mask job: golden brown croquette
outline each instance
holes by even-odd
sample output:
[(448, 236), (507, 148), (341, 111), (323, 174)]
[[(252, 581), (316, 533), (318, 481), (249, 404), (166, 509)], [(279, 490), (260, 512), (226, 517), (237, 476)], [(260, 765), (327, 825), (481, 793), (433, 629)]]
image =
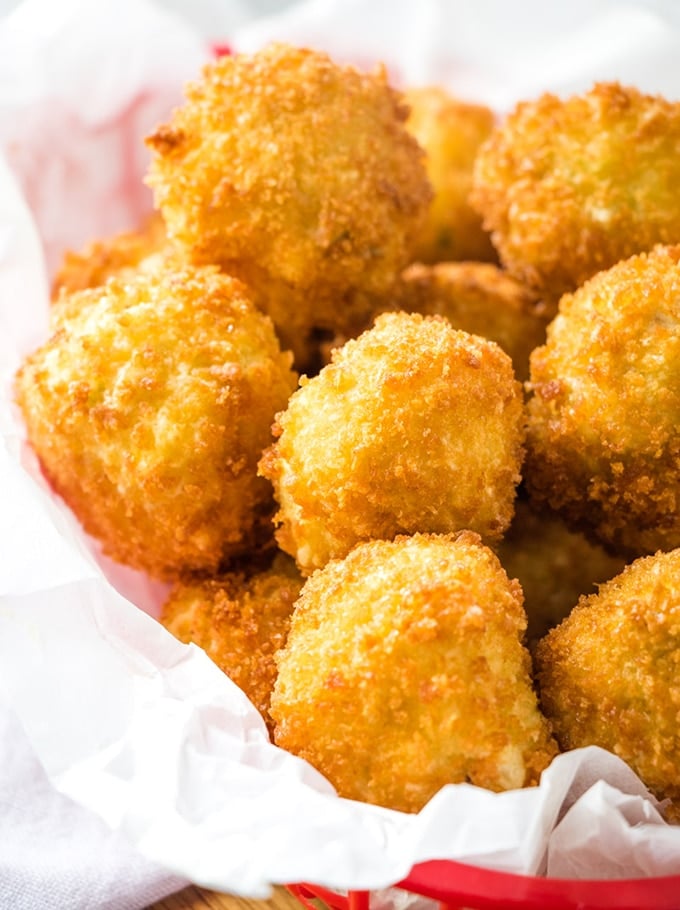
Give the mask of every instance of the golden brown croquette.
[(626, 761), (658, 798), (680, 799), (680, 736), (677, 729), (680, 701), (680, 549), (638, 559), (594, 594), (582, 599), (566, 620), (538, 643), (537, 666), (543, 705), (564, 750), (598, 744)]
[(680, 242), (680, 207), (677, 202), (677, 187), (680, 180), (680, 104), (615, 83), (599, 83), (585, 93), (562, 99), (550, 94), (519, 104), (484, 144), (476, 161), (472, 201), (492, 236), (504, 265), (522, 282), (537, 287), (556, 304), (562, 293), (573, 291), (593, 275), (634, 254), (650, 250), (654, 245)]
[(361, 543), (342, 560), (333, 560), (306, 581), (294, 613), (287, 644), (277, 657), (279, 671), (271, 703), (277, 744), (307, 760), (329, 778), (341, 796), (415, 813), (445, 784), (465, 781), (497, 791), (534, 784), (557, 750), (532, 688), (529, 655), (521, 640), (526, 624), (520, 585), (508, 579), (494, 554), (470, 531), (457, 535), (421, 535)]
[(191, 571), (215, 571), (228, 559), (255, 546), (270, 509), (271, 487), (257, 475), (257, 460), (271, 440), (271, 422), (297, 384), (288, 355), (281, 352), (269, 319), (254, 308), (243, 285), (211, 268), (164, 268), (123, 280), (111, 279), (105, 286), (73, 294), (56, 331), (45, 344), (26, 360), (17, 377), (17, 397), (25, 418), (29, 438), (51, 483), (91, 534), (100, 540), (107, 555), (164, 579)]
[[(187, 248), (194, 261), (257, 273), (260, 287), (272, 280), (279, 300), (288, 288), (294, 293), (290, 308), (296, 331), (319, 327), (347, 332), (364, 326), (372, 311), (372, 299), (388, 293), (402, 268), (410, 261), (414, 241), (432, 197), (422, 150), (403, 124), (408, 112), (381, 68), (370, 74), (337, 64), (321, 52), (274, 43), (258, 53), (228, 56), (206, 66), (201, 79), (186, 88), (186, 103), (147, 140), (153, 152), (148, 180), (172, 240)], [(284, 334), (292, 332), (280, 323), (281, 310), (271, 314)]]
[(548, 329), (547, 343), (532, 353), (525, 484), (535, 504), (547, 504), (573, 526), (587, 530), (613, 551), (630, 558), (680, 546), (680, 245), (635, 256), (594, 277), (573, 294), (562, 298), (559, 314)]
[(594, 594), (598, 585), (614, 577), (624, 568), (625, 562), (623, 558), (610, 555), (602, 546), (589, 540), (584, 534), (569, 529), (561, 519), (553, 513), (537, 512), (524, 500), (518, 499), (512, 524), (495, 549), (504, 568), (510, 577), (519, 579), (524, 595), (524, 604), (528, 619), (527, 640), (530, 646), (566, 617), (582, 595)]
[(138, 230), (122, 233), (108, 239), (96, 240), (88, 244), (81, 251), (67, 251), (53, 280), (52, 289), (53, 300), (57, 300), (60, 296), (102, 285), (111, 277), (132, 276), (144, 261), (165, 249), (167, 242), (163, 220), (158, 213), (153, 213)]
[(388, 312), (378, 317), (373, 327), (334, 352), (332, 362), (294, 394), (273, 428), (278, 441), (266, 451), (260, 465), (261, 473), (272, 481), (279, 506), (277, 539), (281, 548), (295, 557), (304, 575), (324, 565), (330, 558), (345, 556), (358, 541), (417, 532), (447, 532), (469, 528), (491, 541), (498, 539), (510, 523), (523, 453), (524, 415), (521, 387), (515, 379), (510, 358), (494, 343), (455, 329), (443, 318)]

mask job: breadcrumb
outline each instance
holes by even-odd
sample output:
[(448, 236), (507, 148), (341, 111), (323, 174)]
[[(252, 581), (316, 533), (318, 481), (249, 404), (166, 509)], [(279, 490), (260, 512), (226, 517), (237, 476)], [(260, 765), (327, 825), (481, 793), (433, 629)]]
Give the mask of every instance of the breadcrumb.
[(406, 269), (402, 275), (397, 299), (400, 307), (408, 312), (444, 316), (454, 327), (495, 341), (512, 359), (517, 378), (523, 381), (529, 377), (529, 357), (533, 349), (544, 343), (548, 321), (543, 303), (531, 291), (494, 265), (488, 263), (466, 262), (451, 262), (429, 266), (417, 263)]

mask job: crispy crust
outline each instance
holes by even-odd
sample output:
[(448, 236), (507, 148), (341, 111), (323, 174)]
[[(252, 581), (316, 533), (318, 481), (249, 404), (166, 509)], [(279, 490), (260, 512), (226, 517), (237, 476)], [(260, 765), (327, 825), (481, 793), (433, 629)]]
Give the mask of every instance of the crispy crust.
[(295, 611), (287, 644), (277, 657), (279, 672), (271, 704), (277, 744), (307, 759), (329, 778), (341, 795), (410, 812), (418, 811), (444, 784), (467, 781), (496, 791), (533, 784), (556, 751), (546, 721), (540, 714), (530, 678), (530, 657), (520, 640), (526, 624), (519, 584), (509, 581), (493, 553), (470, 531), (457, 536), (421, 535), (360, 544), (343, 560), (334, 560), (307, 580)]
[(243, 285), (208, 268), (167, 267), (73, 295), (52, 337), (26, 361), (16, 377), (17, 398), (25, 417), (29, 439), (56, 491), (66, 500), (87, 531), (100, 540), (109, 556), (165, 579), (190, 571), (215, 571), (226, 560), (257, 545), (259, 534), (266, 528), (272, 489), (256, 475), (257, 460), (271, 439), (270, 428), (275, 412), (284, 406), (297, 381), (288, 355), (281, 353), (269, 320), (254, 308)]
[(287, 410), (278, 416), (274, 431), (279, 440), (265, 452), (259, 469), (272, 482), (279, 506), (277, 539), (282, 549), (294, 556), (304, 574), (322, 566), (331, 558), (344, 556), (358, 541), (420, 531), (443, 532), (471, 528), (490, 540), (497, 540), (510, 523), (523, 454), (524, 416), (521, 387), (514, 377), (510, 358), (494, 343), (452, 328), (443, 318), (389, 312), (377, 318), (374, 327), (334, 352), (332, 363), (307, 382), (290, 398)]
[(559, 517), (551, 513), (537, 512), (521, 499), (517, 501), (513, 521), (507, 533), (497, 546), (496, 551), (508, 575), (518, 579), (524, 592), (524, 603), (528, 618), (527, 639), (531, 646), (567, 616), (581, 596), (595, 593), (597, 586), (618, 574), (625, 566), (624, 558), (612, 556), (601, 546), (591, 541), (583, 534), (569, 529)]
[(680, 549), (639, 559), (601, 588), (599, 593), (583, 599), (566, 620), (538, 644), (537, 666), (543, 704), (564, 750), (594, 744), (610, 750), (625, 760), (658, 797), (680, 798), (680, 743), (677, 718), (680, 711), (680, 603), (677, 593), (680, 587)]
[(138, 230), (122, 233), (108, 239), (93, 241), (78, 252), (70, 251), (66, 252), (64, 259), (54, 278), (52, 288), (52, 299), (56, 302), (61, 296), (103, 285), (111, 277), (132, 276), (144, 260), (163, 250), (167, 244), (164, 222), (158, 213), (153, 213)]
[(185, 246), (196, 261), (255, 268), (298, 291), (296, 318), (306, 326), (351, 331), (371, 314), (371, 298), (387, 293), (410, 258), (413, 241), (426, 214), (431, 195), (420, 148), (403, 124), (407, 114), (398, 94), (388, 86), (384, 69), (368, 75), (335, 64), (323, 53), (274, 44), (257, 54), (225, 57), (205, 68), (202, 79), (188, 87), (186, 105), (176, 110), (170, 123), (159, 128), (147, 141), (154, 153), (148, 178), (172, 239)]
[(593, 275), (636, 253), (649, 250), (657, 243), (676, 243), (680, 237), (680, 209), (677, 204), (677, 187), (680, 180), (680, 105), (615, 83), (601, 83), (587, 93), (562, 100), (548, 93), (535, 101), (521, 103), (483, 146), (476, 161), (472, 204), (481, 213), (505, 266), (522, 282), (535, 286), (556, 302), (563, 293), (572, 291)]
[(677, 307), (677, 287), (680, 280), (680, 246), (656, 248), (652, 253), (635, 256), (600, 274), (560, 302), (560, 314), (550, 326), (547, 343), (532, 354), (525, 483), (534, 502), (548, 504), (574, 526), (586, 529), (613, 550), (631, 558), (680, 545), (680, 504), (678, 497), (680, 474), (680, 344)]

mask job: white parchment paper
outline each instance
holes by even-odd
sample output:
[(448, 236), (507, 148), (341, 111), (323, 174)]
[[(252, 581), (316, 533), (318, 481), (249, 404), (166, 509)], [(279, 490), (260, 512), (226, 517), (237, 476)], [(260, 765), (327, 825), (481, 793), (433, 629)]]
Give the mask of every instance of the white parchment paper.
[[(380, 888), (398, 881), (420, 860), (449, 857), (508, 871), (586, 877), (630, 877), (680, 873), (680, 829), (668, 827), (641, 783), (617, 758), (591, 747), (555, 759), (538, 788), (495, 794), (466, 785), (445, 787), (419, 815), (411, 816), (337, 798), (327, 781), (306, 764), (269, 744), (263, 722), (242, 693), (197, 648), (180, 645), (150, 616), (163, 592), (137, 573), (113, 569), (97, 552), (66, 507), (49, 492), (24, 441), (22, 424), (12, 403), (11, 376), (19, 361), (46, 333), (47, 275), (65, 247), (132, 225), (150, 203), (140, 181), (146, 165), (140, 137), (168, 114), (185, 79), (196, 75), (207, 50), (190, 27), (144, 0), (109, 2), (28, 0), (12, 19), (0, 24), (0, 142), (8, 165), (0, 167), (0, 539), (0, 694), (13, 708), (54, 785), (125, 834), (149, 857), (199, 884), (253, 896), (265, 896), (271, 883), (306, 881), (343, 888)], [(680, 98), (680, 34), (671, 4), (572, 1), (568, 7), (526, 2), (519, 20), (516, 5), (482, 0), (475, 3), (314, 0), (234, 34), (233, 46), (252, 50), (274, 37), (327, 48), (339, 58), (368, 64), (383, 58), (401, 82), (441, 81), (457, 92), (506, 108), (514, 99), (548, 88), (565, 91), (589, 86), (593, 78), (618, 78)]]

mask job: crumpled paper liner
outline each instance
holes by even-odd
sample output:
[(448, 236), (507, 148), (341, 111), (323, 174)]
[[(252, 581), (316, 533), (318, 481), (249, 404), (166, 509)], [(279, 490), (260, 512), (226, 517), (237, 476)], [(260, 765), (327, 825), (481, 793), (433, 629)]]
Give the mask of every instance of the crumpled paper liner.
[(308, 0), (273, 18), (258, 20), (236, 32), (231, 46), (251, 53), (272, 39), (310, 45), (327, 51), (340, 61), (369, 65), (378, 59), (387, 62), (393, 82), (407, 85), (441, 83), (460, 96), (486, 103), (501, 113), (519, 101), (545, 91), (569, 93), (587, 90), (595, 80), (617, 80), (637, 86), (642, 91), (659, 92), (673, 99), (680, 99), (680, 80), (678, 76), (678, 36), (680, 32), (680, 6), (672, 0), (572, 0), (568, 3), (546, 3), (542, 0), (524, 0), (520, 3), (505, 3), (500, 0), (421, 0), (417, 4), (407, 0)]
[(0, 24), (0, 144), (35, 215), (45, 249), (48, 268), (53, 271), (65, 250), (136, 225), (152, 207), (151, 194), (140, 181), (149, 157), (141, 138), (166, 117), (169, 109), (181, 100), (181, 85), (197, 74), (210, 53), (203, 40), (186, 23), (147, 0), (87, 3), (82, 0), (26, 0)]
[[(14, 180), (22, 184), (51, 264), (70, 245), (131, 225), (146, 204), (140, 180), (145, 166), (142, 153), (120, 163), (120, 150), (134, 148), (148, 114), (163, 119), (184, 78), (196, 75), (205, 52), (192, 31), (148, 3), (71, 1), (56, 8), (45, 0), (28, 0), (16, 19), (0, 26), (0, 139), (13, 172), (0, 167), (0, 427), (4, 439), (0, 451), (0, 694), (13, 708), (55, 786), (129, 836), (144, 854), (199, 884), (254, 897), (266, 897), (271, 883), (306, 881), (337, 888), (379, 889), (400, 881), (419, 860), (447, 858), (525, 874), (611, 878), (680, 873), (680, 829), (666, 825), (642, 783), (619, 759), (595, 747), (559, 756), (543, 776), (540, 787), (496, 794), (467, 785), (445, 786), (417, 816), (340, 799), (316, 770), (269, 743), (264, 723), (243, 694), (196, 647), (181, 645), (151, 617), (165, 591), (141, 575), (104, 561), (66, 507), (49, 491), (27, 446), (10, 387), (14, 368), (47, 331), (47, 273), (35, 226)], [(570, 61), (555, 60), (549, 74), (524, 62), (512, 87), (500, 85), (523, 51), (545, 61), (549, 56), (536, 24), (498, 55), (510, 8), (501, 3), (385, 3), (327, 2), (304, 3), (278, 20), (267, 20), (234, 37), (234, 46), (252, 48), (273, 37), (328, 46), (340, 57), (383, 58), (408, 81), (442, 80), (460, 93), (506, 101), (520, 88), (528, 93), (530, 70), (538, 83), (590, 79)], [(606, 60), (621, 66), (632, 39), (621, 23), (634, 27), (644, 50), (659, 33), (660, 16), (641, 4), (626, 4)], [(597, 35), (611, 18), (615, 4), (587, 4), (594, 13), (556, 43), (557, 49), (596, 46), (585, 38), (589, 22)], [(661, 49), (649, 59), (662, 62), (670, 41), (678, 49), (678, 32), (664, 30)], [(50, 149), (37, 148), (45, 115)], [(680, 73), (663, 89), (678, 93)], [(350, 27), (361, 14), (362, 39)], [(10, 46), (26, 53), (2, 56)], [(493, 6), (495, 30), (488, 27)]]

